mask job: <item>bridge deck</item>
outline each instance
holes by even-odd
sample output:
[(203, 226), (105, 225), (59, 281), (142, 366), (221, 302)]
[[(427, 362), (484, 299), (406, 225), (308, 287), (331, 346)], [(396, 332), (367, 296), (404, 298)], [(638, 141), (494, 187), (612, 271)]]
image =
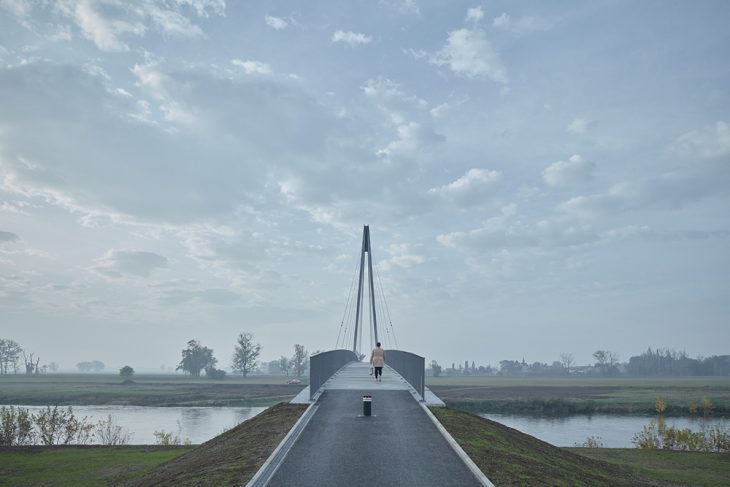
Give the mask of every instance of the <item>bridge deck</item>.
[[(319, 407), (267, 485), (274, 486), (327, 486), (331, 485), (364, 486), (382, 485), (455, 486), (477, 486), (481, 484), (449, 445), (407, 389), (394, 381), (378, 383), (371, 379), (363, 389), (354, 389), (343, 380), (349, 374), (343, 374), (328, 387), (317, 402)], [(372, 395), (372, 417), (362, 417), (362, 398), (364, 394)]]

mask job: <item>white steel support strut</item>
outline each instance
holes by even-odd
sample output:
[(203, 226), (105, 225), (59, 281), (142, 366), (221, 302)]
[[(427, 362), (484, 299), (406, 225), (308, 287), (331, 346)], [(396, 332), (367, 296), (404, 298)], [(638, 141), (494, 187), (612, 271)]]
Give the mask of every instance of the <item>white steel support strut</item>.
[(369, 226), (365, 225), (363, 229), (363, 235), (358, 286), (356, 314), (355, 320), (355, 329), (353, 345), (353, 352), (358, 353), (357, 345), (360, 322), (362, 311), (362, 303), (364, 278), (365, 256), (366, 251), (368, 255), (369, 297), (375, 340), (377, 343), (379, 341), (378, 336), (374, 286), (372, 262), (372, 256), (370, 240)]

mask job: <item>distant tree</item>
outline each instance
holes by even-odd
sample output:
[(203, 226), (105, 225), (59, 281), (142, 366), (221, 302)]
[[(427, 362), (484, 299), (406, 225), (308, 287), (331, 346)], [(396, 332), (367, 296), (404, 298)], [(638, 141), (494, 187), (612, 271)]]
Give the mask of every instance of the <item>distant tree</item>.
[(30, 355), (26, 355), (25, 351), (22, 352), (24, 358), (26, 374), (29, 375), (36, 375), (39, 373), (39, 369), (38, 365), (41, 358), (36, 358), (36, 361), (34, 363), (34, 353), (30, 353)]
[(306, 368), (307, 362), (309, 355), (307, 351), (304, 346), (299, 344), (294, 344), (294, 354), (291, 359), (291, 367), (297, 376), (301, 376)]
[(80, 362), (76, 365), (80, 372), (96, 372), (96, 373), (100, 372), (105, 369), (105, 365), (103, 362), (96, 360), (92, 361), (88, 361)]
[(569, 353), (564, 353), (560, 354), (560, 362), (563, 367), (565, 370), (567, 375), (570, 375), (571, 366), (574, 364), (575, 360), (573, 354)]
[(133, 368), (130, 366), (126, 365), (120, 369), (119, 374), (122, 377), (128, 378), (132, 376), (135, 372)]
[(213, 367), (217, 364), (217, 360), (213, 356), (213, 350), (203, 346), (196, 340), (191, 340), (187, 342), (187, 348), (182, 351), (182, 359), (175, 370), (182, 370), (194, 377), (199, 377), (202, 370), (208, 367)]
[(595, 352), (594, 351), (593, 356), (596, 360), (596, 367), (600, 369), (601, 373), (604, 375), (608, 375), (613, 372), (618, 364), (618, 356), (615, 352), (604, 350), (599, 350)]
[(58, 372), (59, 368), (59, 365), (55, 362), (50, 362), (52, 363), (48, 364), (48, 368), (51, 372), (55, 373)]
[(499, 362), (500, 366), (499, 375), (511, 376), (518, 375), (522, 375), (523, 371), (523, 365), (519, 361), (509, 360), (503, 360)]
[(241, 333), (237, 339), (231, 366), (234, 371), (241, 374), (246, 377), (248, 373), (255, 369), (258, 364), (258, 358), (262, 348), (260, 344), (254, 342), (254, 338), (252, 334), (248, 333)]
[(4, 375), (8, 374), (9, 370), (13, 370), (14, 373), (17, 373), (18, 361), (23, 350), (18, 343), (13, 340), (5, 339), (0, 339), (0, 375)]
[(438, 377), (440, 376), (442, 371), (442, 367), (438, 364), (436, 360), (432, 360), (431, 365), (432, 372), (434, 377)]
[(205, 372), (207, 377), (208, 377), (215, 380), (222, 380), (226, 377), (226, 372), (223, 370), (217, 369), (212, 366), (210, 366), (205, 368)]
[(279, 369), (285, 372), (287, 377), (289, 377), (289, 375), (291, 367), (291, 363), (290, 359), (285, 356), (281, 356), (278, 362)]

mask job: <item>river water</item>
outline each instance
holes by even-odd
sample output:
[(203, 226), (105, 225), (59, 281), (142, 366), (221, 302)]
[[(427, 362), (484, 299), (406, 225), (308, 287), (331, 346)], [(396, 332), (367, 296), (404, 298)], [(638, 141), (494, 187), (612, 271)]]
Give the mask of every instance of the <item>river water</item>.
[[(267, 409), (263, 407), (163, 407), (111, 406), (73, 406), (75, 417), (86, 417), (88, 422), (95, 423), (111, 415), (114, 421), (132, 435), (128, 444), (155, 444), (154, 432), (162, 430), (176, 434), (184, 441), (188, 437), (193, 444), (202, 443)], [(632, 437), (648, 424), (652, 417), (605, 415), (579, 415), (563, 417), (544, 417), (520, 415), (482, 414), (480, 416), (493, 420), (557, 446), (574, 446), (584, 442), (588, 436), (598, 437), (606, 448), (630, 448), (634, 446), (631, 442)], [(683, 418), (667, 418), (667, 424), (699, 431), (703, 423), (710, 425), (722, 423), (723, 419)], [(35, 406), (21, 406), (36, 414), (43, 407)]]
[[(176, 434), (183, 440), (189, 438), (192, 444), (202, 443), (216, 436), (263, 411), (265, 407), (152, 407), (130, 406), (73, 406), (74, 415), (78, 418), (86, 417), (87, 421), (94, 424), (101, 420), (106, 420), (109, 414), (113, 420), (127, 432), (132, 434), (128, 444), (155, 444), (156, 440), (153, 432), (162, 430)], [(19, 406), (27, 409), (34, 414), (44, 408), (37, 406)], [(66, 410), (65, 406), (58, 406)]]
[[(631, 441), (633, 435), (639, 432), (649, 423), (652, 418), (643, 416), (593, 415), (579, 415), (563, 417), (548, 417), (496, 414), (481, 414), (480, 416), (503, 424), (507, 426), (557, 446), (564, 447), (583, 443), (590, 436), (599, 437), (604, 446), (610, 448), (630, 448), (634, 447)], [(708, 425), (720, 424), (723, 420), (715, 418), (665, 418), (668, 426), (674, 425), (679, 428), (689, 428), (695, 431), (699, 431), (704, 423)]]

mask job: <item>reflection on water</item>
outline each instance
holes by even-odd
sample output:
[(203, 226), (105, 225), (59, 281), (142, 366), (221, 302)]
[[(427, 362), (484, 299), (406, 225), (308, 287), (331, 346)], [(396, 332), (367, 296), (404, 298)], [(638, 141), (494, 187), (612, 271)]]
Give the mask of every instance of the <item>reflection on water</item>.
[[(101, 420), (106, 420), (107, 416), (111, 415), (118, 425), (133, 434), (128, 443), (133, 444), (155, 444), (154, 431), (164, 430), (168, 432), (178, 433), (178, 426), (181, 439), (189, 438), (193, 444), (202, 443), (216, 436), (263, 411), (265, 407), (152, 407), (130, 406), (73, 406), (75, 416), (79, 418), (86, 417), (88, 422), (95, 423)], [(43, 407), (35, 406), (19, 406), (28, 409), (32, 413), (38, 412)]]
[[(600, 437), (605, 447), (614, 448), (630, 448), (635, 447), (631, 442), (633, 435), (641, 431), (643, 427), (649, 423), (652, 417), (640, 416), (593, 415), (581, 415), (562, 417), (548, 417), (498, 414), (480, 414), (485, 418), (490, 419), (557, 446), (564, 447), (582, 443), (590, 436)], [(700, 418), (666, 418), (668, 426), (674, 425), (679, 428), (689, 428), (695, 431), (699, 431), (703, 423), (709, 425), (718, 424), (724, 420), (713, 418), (708, 419)]]

